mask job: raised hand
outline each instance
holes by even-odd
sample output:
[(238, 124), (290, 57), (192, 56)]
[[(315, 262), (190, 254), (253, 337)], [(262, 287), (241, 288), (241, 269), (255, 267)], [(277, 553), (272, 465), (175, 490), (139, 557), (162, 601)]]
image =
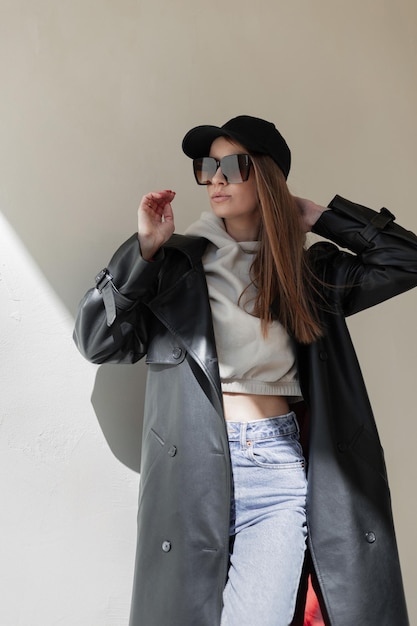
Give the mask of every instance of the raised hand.
[(300, 211), (300, 216), (302, 223), (303, 231), (308, 233), (312, 228), (323, 212), (323, 211), (327, 210), (326, 208), (317, 204), (310, 200), (294, 196), (296, 202)]
[(175, 196), (175, 192), (171, 190), (163, 190), (165, 191), (153, 192), (144, 195), (138, 209), (138, 236), (140, 244), (142, 256), (145, 260), (151, 260), (161, 246), (168, 240), (175, 230), (173, 213), (171, 203)]

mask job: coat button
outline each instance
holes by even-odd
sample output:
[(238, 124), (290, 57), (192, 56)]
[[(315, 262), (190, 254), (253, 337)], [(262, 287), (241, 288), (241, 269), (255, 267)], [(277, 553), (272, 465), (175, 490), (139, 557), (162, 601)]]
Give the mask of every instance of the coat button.
[(164, 541), (162, 544), (162, 550), (167, 553), (168, 552), (171, 550), (171, 542), (167, 541)]
[(182, 355), (182, 349), (179, 347), (175, 347), (173, 350), (172, 355), (174, 359), (180, 359)]
[(337, 448), (339, 452), (343, 453), (347, 451), (348, 447), (348, 446), (346, 443), (342, 442), (338, 442), (337, 444)]
[(176, 456), (177, 450), (176, 446), (172, 445), (171, 445), (168, 450), (168, 455), (172, 457)]
[(370, 531), (365, 534), (366, 540), (369, 543), (374, 543), (376, 540), (376, 536), (374, 532), (372, 531)]
[(320, 360), (325, 361), (328, 359), (328, 356), (326, 351), (325, 350), (321, 350), (319, 354), (319, 356)]

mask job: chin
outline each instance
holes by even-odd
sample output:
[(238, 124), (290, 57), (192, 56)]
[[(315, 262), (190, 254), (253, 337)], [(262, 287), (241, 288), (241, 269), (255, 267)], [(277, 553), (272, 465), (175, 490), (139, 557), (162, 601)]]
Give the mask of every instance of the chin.
[(225, 207), (220, 207), (217, 205), (213, 206), (211, 206), (212, 212), (218, 217), (223, 219), (228, 217), (228, 213), (229, 213)]

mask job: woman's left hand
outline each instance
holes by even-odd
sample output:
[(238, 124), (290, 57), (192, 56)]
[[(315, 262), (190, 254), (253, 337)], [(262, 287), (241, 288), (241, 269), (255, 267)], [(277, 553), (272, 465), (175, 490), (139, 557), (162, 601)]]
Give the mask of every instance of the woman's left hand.
[(312, 230), (312, 228), (323, 212), (328, 209), (324, 207), (317, 204), (310, 200), (294, 196), (294, 198), (300, 211), (300, 215), (303, 227), (304, 232), (308, 232)]

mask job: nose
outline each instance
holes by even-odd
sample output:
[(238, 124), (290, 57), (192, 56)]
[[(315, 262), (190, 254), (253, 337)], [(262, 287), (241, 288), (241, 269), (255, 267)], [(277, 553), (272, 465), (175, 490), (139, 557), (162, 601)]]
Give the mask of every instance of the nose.
[(212, 185), (213, 184), (217, 183), (222, 184), (227, 184), (227, 181), (222, 172), (220, 165), (219, 166), (216, 171), (211, 180)]

